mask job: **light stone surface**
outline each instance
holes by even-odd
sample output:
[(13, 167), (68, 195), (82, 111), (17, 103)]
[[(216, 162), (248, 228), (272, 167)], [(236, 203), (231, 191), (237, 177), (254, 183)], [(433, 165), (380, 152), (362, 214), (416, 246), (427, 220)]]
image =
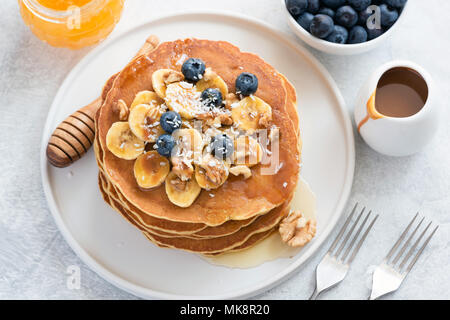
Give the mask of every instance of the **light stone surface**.
[[(356, 146), (356, 167), (354, 183), (347, 210), (358, 200), (380, 214), (380, 218), (359, 254), (347, 277), (341, 285), (323, 295), (322, 299), (365, 299), (369, 295), (371, 266), (379, 263), (411, 217), (418, 211), (439, 224), (440, 228), (417, 264), (400, 289), (387, 299), (450, 299), (450, 133), (448, 104), (450, 100), (450, 38), (448, 34), (448, 19), (442, 15), (450, 13), (450, 1), (436, 0), (425, 1), (409, 0), (412, 7), (402, 26), (385, 45), (371, 52), (356, 56), (342, 57), (327, 55), (310, 49), (332, 74), (343, 94), (350, 114), (360, 85), (376, 66), (393, 59), (409, 59), (420, 64), (430, 72), (437, 87), (435, 100), (443, 110), (442, 123), (436, 137), (428, 147), (419, 154), (404, 158), (393, 158), (380, 155), (369, 148), (355, 132)], [(16, 0), (1, 0), (0, 5), (0, 92), (1, 99), (0, 134), (0, 299), (135, 299), (135, 297), (109, 284), (89, 269), (68, 246), (57, 229), (48, 209), (41, 184), (39, 161), (39, 148), (45, 120), (53, 98), (65, 76), (89, 50), (72, 51), (50, 47), (35, 38), (21, 20)], [(199, 9), (213, 9), (233, 11), (251, 15), (263, 20), (292, 35), (285, 21), (279, 0), (233, 0), (221, 1), (199, 0), (127, 0), (127, 6), (122, 19), (114, 33), (120, 32), (135, 23), (167, 13)], [(261, 295), (256, 299), (306, 299), (313, 292), (315, 267), (337, 233), (336, 229), (318, 252), (288, 281)], [(80, 265), (82, 278), (81, 290), (67, 289), (67, 266)]]

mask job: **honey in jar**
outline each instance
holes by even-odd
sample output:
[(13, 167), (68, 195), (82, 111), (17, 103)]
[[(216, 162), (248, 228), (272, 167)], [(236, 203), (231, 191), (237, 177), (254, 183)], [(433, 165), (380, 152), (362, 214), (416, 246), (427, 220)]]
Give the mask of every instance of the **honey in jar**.
[(125, 0), (19, 0), (20, 9), (23, 20), (37, 37), (53, 46), (77, 49), (92, 45), (106, 38), (114, 28), (120, 18)]

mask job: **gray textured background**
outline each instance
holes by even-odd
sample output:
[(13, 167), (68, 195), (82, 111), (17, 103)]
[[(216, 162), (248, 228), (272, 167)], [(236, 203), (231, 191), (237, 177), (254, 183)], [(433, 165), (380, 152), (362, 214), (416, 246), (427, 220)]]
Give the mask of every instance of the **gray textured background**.
[[(323, 299), (362, 299), (368, 297), (371, 266), (379, 263), (411, 216), (418, 211), (442, 225), (420, 260), (399, 291), (387, 298), (397, 299), (450, 299), (450, 242), (450, 133), (449, 129), (450, 73), (450, 38), (448, 34), (448, 19), (444, 14), (450, 13), (450, 1), (440, 0), (423, 1), (409, 0), (412, 7), (402, 26), (394, 36), (379, 49), (359, 56), (347, 57), (330, 56), (310, 49), (329, 70), (342, 92), (350, 113), (360, 85), (375, 67), (392, 59), (410, 59), (424, 66), (432, 75), (437, 86), (436, 93), (439, 97), (435, 100), (443, 110), (442, 124), (434, 141), (422, 152), (414, 156), (403, 158), (390, 158), (375, 153), (356, 134), (356, 172), (350, 203), (358, 201), (367, 205), (381, 216), (344, 282), (337, 288), (323, 295)], [(1, 100), (0, 137), (0, 299), (135, 299), (135, 297), (107, 283), (84, 265), (67, 245), (57, 229), (49, 212), (41, 185), (39, 162), (39, 149), (42, 132), (48, 109), (59, 86), (67, 73), (90, 50), (72, 51), (50, 47), (35, 38), (21, 20), (16, 0), (1, 0), (0, 5), (0, 92)], [(125, 29), (137, 22), (163, 14), (188, 9), (213, 9), (230, 10), (252, 15), (268, 22), (287, 33), (291, 33), (283, 17), (279, 0), (233, 0), (221, 1), (199, 0), (182, 1), (172, 0), (127, 0), (127, 8), (115, 32)], [(329, 245), (329, 240), (315, 256), (298, 271), (290, 280), (258, 297), (272, 299), (305, 299), (312, 293), (314, 268)], [(78, 265), (81, 269), (81, 290), (68, 290), (66, 268), (71, 265)]]

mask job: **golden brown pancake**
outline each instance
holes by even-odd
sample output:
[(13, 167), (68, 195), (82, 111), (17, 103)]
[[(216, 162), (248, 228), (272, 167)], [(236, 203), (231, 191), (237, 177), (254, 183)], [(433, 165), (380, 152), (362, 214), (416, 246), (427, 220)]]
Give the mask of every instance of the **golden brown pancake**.
[[(276, 71), (256, 55), (242, 52), (236, 47), (226, 42), (190, 39), (189, 40), (162, 43), (156, 50), (135, 60), (119, 73), (98, 114), (98, 127), (99, 147), (103, 152), (103, 163), (108, 179), (128, 201), (145, 213), (156, 218), (185, 223), (197, 223), (216, 226), (230, 220), (244, 220), (267, 212), (285, 202), (295, 189), (298, 178), (299, 164), (298, 133), (289, 117), (286, 106), (288, 98), (285, 83)], [(154, 71), (163, 68), (179, 70), (181, 66), (176, 63), (183, 54), (200, 58), (224, 79), (231, 91), (234, 91), (234, 81), (242, 71), (240, 67), (257, 75), (260, 84), (256, 95), (272, 106), (274, 124), (280, 128), (280, 161), (284, 164), (276, 175), (260, 175), (261, 164), (252, 169), (252, 178), (245, 181), (239, 177), (230, 177), (223, 186), (216, 190), (214, 199), (204, 191), (189, 208), (180, 208), (169, 202), (163, 186), (150, 191), (143, 191), (138, 188), (132, 170), (133, 162), (117, 158), (105, 148), (105, 136), (112, 123), (118, 121), (118, 116), (114, 111), (116, 102), (121, 98), (129, 105), (137, 92), (152, 89), (151, 76)]]
[(242, 228), (242, 230), (231, 235), (212, 239), (189, 239), (181, 237), (173, 238), (158, 237), (144, 229), (141, 225), (131, 218), (129, 213), (119, 202), (115, 201), (113, 197), (108, 196), (106, 182), (101, 174), (99, 174), (99, 186), (105, 201), (118, 212), (128, 221), (143, 232), (147, 238), (159, 246), (177, 248), (193, 252), (205, 254), (219, 254), (226, 251), (237, 251), (242, 250), (255, 244), (259, 241), (263, 239), (275, 229), (280, 219), (286, 215), (289, 208), (289, 203), (280, 206), (269, 213), (256, 219), (257, 221), (248, 227)]

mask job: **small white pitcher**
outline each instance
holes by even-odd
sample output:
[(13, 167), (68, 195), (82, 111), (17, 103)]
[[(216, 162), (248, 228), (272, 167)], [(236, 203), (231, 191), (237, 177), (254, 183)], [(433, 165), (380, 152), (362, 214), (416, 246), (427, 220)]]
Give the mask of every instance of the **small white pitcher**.
[[(359, 132), (366, 143), (376, 151), (389, 156), (405, 156), (413, 154), (421, 150), (433, 137), (437, 129), (439, 121), (439, 113), (438, 106), (434, 101), (434, 88), (431, 77), (423, 68), (414, 63), (407, 61), (399, 61), (398, 60), (384, 64), (374, 71), (367, 81), (360, 90), (356, 103), (354, 114), (355, 121)], [(422, 109), (413, 115), (408, 117), (397, 118), (384, 115), (378, 112), (375, 107), (376, 92), (379, 80), (385, 72), (398, 67), (402, 67), (411, 69), (417, 72), (424, 80), (428, 88), (428, 97)]]

